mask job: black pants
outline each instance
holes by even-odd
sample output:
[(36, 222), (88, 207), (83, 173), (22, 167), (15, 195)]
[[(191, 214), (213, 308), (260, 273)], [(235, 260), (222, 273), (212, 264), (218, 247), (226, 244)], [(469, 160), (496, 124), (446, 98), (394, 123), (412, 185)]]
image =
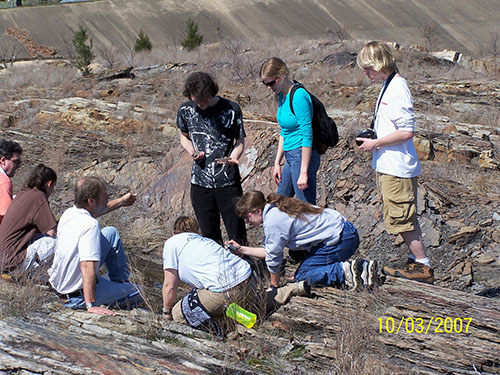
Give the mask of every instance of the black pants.
[(210, 189), (191, 184), (191, 193), (190, 191), (192, 205), (198, 222), (200, 227), (201, 235), (212, 239), (221, 244), (223, 243), (220, 225), (220, 217), (221, 215), (229, 238), (243, 245), (247, 245), (247, 240), (245, 224), (244, 220), (236, 215), (234, 208), (234, 200), (242, 196), (242, 190), (241, 185)]

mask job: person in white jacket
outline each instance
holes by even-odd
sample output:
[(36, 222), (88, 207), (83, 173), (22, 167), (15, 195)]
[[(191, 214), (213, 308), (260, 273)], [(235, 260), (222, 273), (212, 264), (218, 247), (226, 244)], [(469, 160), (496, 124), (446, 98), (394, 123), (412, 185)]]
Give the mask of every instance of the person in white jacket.
[(359, 260), (347, 261), (355, 252), (359, 244), (359, 237), (356, 228), (338, 212), (332, 209), (318, 207), (297, 199), (273, 193), (266, 198), (262, 192), (253, 190), (245, 193), (236, 204), (236, 212), (254, 227), (262, 225), (264, 230), (264, 240), (263, 247), (242, 246), (234, 241), (228, 241), (234, 246), (240, 254), (264, 258), (270, 274), (271, 286), (278, 287), (280, 280), (280, 269), (284, 255), (284, 247), (288, 248), (290, 252), (301, 251), (305, 252), (305, 258), (298, 268), (294, 277), (296, 281), (306, 281), (312, 284), (343, 286), (349, 289), (361, 286), (373, 286), (377, 281), (377, 261)]
[(398, 72), (394, 58), (389, 46), (381, 42), (371, 41), (358, 54), (357, 61), (359, 66), (372, 82), (384, 82), (377, 101), (373, 123), (373, 128), (376, 133), (376, 139), (362, 138), (355, 139), (361, 143), (359, 149), (373, 153), (372, 167), (376, 170), (377, 186), (383, 202), (383, 214), (386, 231), (391, 234), (400, 234), (403, 238), (410, 251), (408, 262), (401, 268), (384, 267), (382, 272), (387, 275), (404, 278), (427, 283), (434, 283), (434, 274), (423, 244), (421, 231), (417, 218), (416, 200), (417, 196), (417, 177), (421, 172), (420, 166), (413, 141), (415, 118), (414, 118), (412, 97), (406, 81)]

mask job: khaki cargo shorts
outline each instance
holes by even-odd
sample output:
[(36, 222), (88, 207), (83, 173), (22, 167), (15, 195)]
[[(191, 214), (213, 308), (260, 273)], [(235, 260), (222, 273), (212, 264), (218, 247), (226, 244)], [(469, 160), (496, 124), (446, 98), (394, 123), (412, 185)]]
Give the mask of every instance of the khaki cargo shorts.
[(391, 234), (398, 234), (404, 232), (411, 231), (418, 227), (417, 216), (417, 207), (416, 203), (417, 195), (417, 177), (409, 178), (403, 178), (385, 174), (377, 173), (377, 186), (379, 193), (382, 197), (384, 222), (387, 232)]

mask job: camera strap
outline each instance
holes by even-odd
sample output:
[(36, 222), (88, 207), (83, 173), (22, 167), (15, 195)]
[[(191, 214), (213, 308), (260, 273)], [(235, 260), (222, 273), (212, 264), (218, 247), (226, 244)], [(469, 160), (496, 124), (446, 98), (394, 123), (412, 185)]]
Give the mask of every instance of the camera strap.
[(384, 94), (388, 86), (394, 77), (397, 73), (397, 71), (393, 71), (387, 78), (384, 83), (381, 94), (376, 106), (373, 119), (371, 123), (371, 129), (374, 129), (375, 122), (380, 104), (382, 100)]

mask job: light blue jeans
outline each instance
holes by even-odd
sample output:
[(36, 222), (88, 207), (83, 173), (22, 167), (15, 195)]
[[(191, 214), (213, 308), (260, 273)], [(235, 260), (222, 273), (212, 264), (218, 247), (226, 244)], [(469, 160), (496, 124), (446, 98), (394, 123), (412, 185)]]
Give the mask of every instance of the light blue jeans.
[(300, 174), (302, 151), (302, 147), (301, 147), (284, 152), (285, 158), (285, 163), (282, 172), (282, 178), (276, 193), (290, 197), (296, 196), (295, 197), (303, 201), (316, 205), (316, 175), (320, 165), (320, 156), (316, 149), (312, 148), (311, 158), (308, 170), (308, 188), (304, 190), (300, 190), (297, 185), (297, 182)]
[[(118, 231), (113, 227), (106, 227), (101, 230), (101, 258), (100, 267), (105, 263), (108, 271), (107, 277), (98, 275), (96, 287), (96, 305), (106, 305), (110, 307), (129, 308), (138, 305), (142, 300), (141, 294), (139, 288), (134, 284), (128, 282), (130, 272), (129, 268)], [(68, 299), (64, 306), (74, 309), (85, 309), (85, 302), (83, 295)]]
[(307, 255), (307, 257), (298, 268), (295, 274), (295, 281), (300, 281), (304, 280), (312, 284), (332, 285), (344, 283), (344, 273), (342, 263), (352, 256), (358, 248), (359, 242), (358, 232), (352, 223), (345, 221), (343, 230), (339, 241), (333, 245), (329, 246), (321, 243), (311, 249)]

